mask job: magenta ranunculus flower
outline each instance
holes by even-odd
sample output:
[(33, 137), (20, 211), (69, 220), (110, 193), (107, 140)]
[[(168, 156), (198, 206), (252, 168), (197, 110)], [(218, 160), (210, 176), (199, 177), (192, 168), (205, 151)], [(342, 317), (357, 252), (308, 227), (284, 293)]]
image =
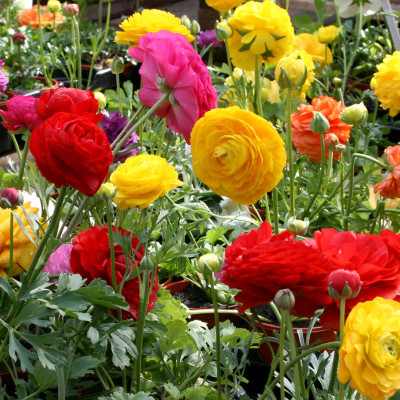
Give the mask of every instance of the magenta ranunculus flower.
[(4, 73), (1, 68), (1, 66), (5, 65), (4, 61), (2, 60), (0, 60), (0, 94), (1, 94), (7, 89), (7, 85), (9, 82), (8, 78), (4, 75)]
[(46, 272), (52, 275), (63, 273), (67, 273), (72, 272), (70, 264), (70, 257), (73, 246), (72, 244), (63, 244), (53, 252), (50, 256), (42, 272)]
[(218, 47), (222, 47), (224, 43), (218, 40), (215, 33), (215, 29), (211, 30), (201, 31), (199, 35), (197, 37), (197, 43), (198, 47), (207, 47), (211, 45), (212, 48)]
[(146, 107), (150, 108), (167, 93), (170, 93), (168, 100), (161, 105), (154, 113), (161, 118), (166, 118), (166, 122), (169, 128), (183, 135), (188, 143), (190, 143), (190, 134), (195, 123), (208, 111), (217, 107), (217, 93), (212, 84), (210, 75), (203, 61), (183, 35), (166, 31), (160, 31), (156, 33), (148, 33), (139, 39), (139, 46), (129, 48), (130, 55), (141, 63), (140, 73), (143, 87), (139, 91), (139, 98)]
[(16, 95), (9, 100), (7, 104), (7, 111), (1, 111), (0, 109), (0, 114), (6, 122), (2, 122), (3, 126), (10, 131), (14, 132), (18, 132), (22, 128), (27, 127), (31, 132), (43, 122), (42, 118), (39, 117), (35, 110), (34, 105), (37, 99), (31, 96)]

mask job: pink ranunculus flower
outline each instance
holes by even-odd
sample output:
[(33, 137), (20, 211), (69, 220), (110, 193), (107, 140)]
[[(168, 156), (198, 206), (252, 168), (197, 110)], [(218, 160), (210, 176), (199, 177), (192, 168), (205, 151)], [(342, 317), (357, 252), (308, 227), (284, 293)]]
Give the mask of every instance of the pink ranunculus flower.
[(66, 243), (57, 248), (49, 257), (45, 267), (44, 266), (43, 272), (46, 272), (52, 275), (63, 273), (67, 273), (71, 272), (72, 274), (70, 263), (70, 257), (73, 246), (74, 245)]
[(158, 107), (154, 114), (162, 118), (166, 118), (166, 122), (169, 128), (183, 135), (190, 145), (190, 134), (195, 123), (208, 111), (217, 107), (217, 93), (212, 84), (210, 75), (203, 61), (183, 35), (166, 31), (160, 31), (156, 33), (148, 33), (139, 39), (139, 46), (129, 48), (130, 55), (141, 63), (140, 73), (143, 87), (139, 91), (139, 98), (146, 107), (150, 108), (167, 93), (170, 93), (168, 100)]
[(2, 60), (0, 60), (0, 94), (1, 94), (7, 89), (7, 85), (9, 82), (8, 78), (7, 78), (2, 70), (1, 66), (5, 65), (4, 61)]
[(34, 105), (37, 99), (31, 96), (16, 95), (9, 100), (7, 104), (7, 111), (1, 111), (0, 109), (0, 114), (3, 118), (6, 121), (1, 123), (7, 130), (14, 132), (18, 132), (22, 128), (27, 127), (31, 132), (43, 122), (42, 118), (39, 117), (35, 110), (35, 106)]

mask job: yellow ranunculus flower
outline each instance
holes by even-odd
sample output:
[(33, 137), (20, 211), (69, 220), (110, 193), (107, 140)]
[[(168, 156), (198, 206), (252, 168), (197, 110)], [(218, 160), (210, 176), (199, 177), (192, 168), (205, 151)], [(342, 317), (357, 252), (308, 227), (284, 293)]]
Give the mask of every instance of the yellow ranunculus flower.
[(206, 4), (210, 7), (211, 7), (218, 11), (223, 13), (228, 11), (238, 6), (244, 2), (244, 0), (206, 0)]
[(121, 44), (128, 44), (134, 46), (138, 46), (139, 42), (138, 43), (139, 38), (150, 32), (155, 33), (162, 30), (166, 30), (175, 33), (179, 33), (185, 36), (189, 42), (193, 41), (194, 37), (186, 26), (182, 24), (179, 18), (168, 12), (155, 9), (146, 9), (139, 13), (140, 12), (135, 13), (127, 19), (124, 20), (119, 26), (124, 31), (117, 31), (115, 41)]
[(329, 25), (331, 26), (324, 27), (320, 27), (317, 32), (317, 37), (319, 41), (320, 42), (325, 44), (330, 42), (334, 40), (339, 34), (340, 32), (339, 28), (333, 25)]
[[(20, 227), (16, 218), (14, 216), (13, 223), (13, 276), (18, 275), (29, 268), (32, 259), (35, 252), (35, 247)], [(10, 209), (0, 210), (0, 275), (7, 276), (7, 271), (9, 267), (10, 253), (10, 219), (11, 213)], [(31, 206), (29, 201), (22, 206), (20, 206), (13, 211), (21, 220), (26, 230), (32, 239), (35, 240), (35, 235), (31, 227), (24, 214), (22, 207), (24, 208), (29, 218), (29, 216), (38, 212), (38, 208), (32, 207)]]
[(191, 147), (194, 172), (209, 188), (219, 195), (229, 197), (236, 203), (246, 205), (253, 204), (274, 188), (283, 176), (282, 171), (286, 164), (286, 154), (283, 141), (274, 127), (269, 122), (253, 113), (235, 106), (223, 109), (214, 109), (208, 112), (196, 122), (191, 134)]
[[(275, 78), (279, 85), (283, 89), (300, 89), (305, 81), (307, 73), (307, 69), (303, 60), (298, 58), (288, 56), (280, 59), (275, 69)], [(286, 71), (286, 76), (283, 70), (282, 69)]]
[(371, 81), (371, 86), (381, 104), (382, 108), (389, 109), (390, 116), (394, 117), (399, 113), (400, 109), (400, 51), (396, 51), (391, 55), (386, 55), (382, 63), (377, 66), (377, 71), (374, 75)]
[(60, 11), (62, 7), (61, 3), (57, 0), (49, 0), (47, 3), (47, 7), (50, 12), (54, 13)]
[(116, 186), (116, 194), (113, 200), (121, 210), (138, 207), (142, 209), (147, 207), (156, 199), (163, 196), (174, 188), (183, 185), (183, 182), (178, 179), (178, 174), (174, 167), (168, 163), (165, 159), (159, 156), (146, 154), (142, 154), (127, 158), (125, 162), (119, 165), (117, 169), (110, 175), (110, 182)]
[[(303, 50), (310, 54), (314, 62), (319, 62), (321, 66), (325, 66), (325, 45), (321, 43), (315, 35), (307, 33), (302, 33), (295, 36), (293, 43), (294, 50), (299, 50), (299, 51)], [(330, 65), (333, 59), (331, 50), (327, 46), (327, 64)]]
[(339, 382), (346, 383), (350, 378), (350, 387), (360, 392), (363, 397), (367, 397), (371, 400), (381, 400), (388, 399), (400, 390), (400, 302), (377, 297), (372, 301), (360, 302), (353, 308), (345, 323), (343, 344), (339, 352), (340, 357), (338, 373)]
[(291, 51), (294, 34), (294, 29), (291, 22), (290, 17), (286, 10), (268, 0), (262, 2), (250, 1), (238, 7), (235, 11), (233, 15), (228, 21), (234, 30), (234, 35), (227, 40), (233, 64), (237, 67), (250, 71), (255, 71), (255, 56), (258, 55), (258, 64), (259, 66), (264, 62), (272, 64)]

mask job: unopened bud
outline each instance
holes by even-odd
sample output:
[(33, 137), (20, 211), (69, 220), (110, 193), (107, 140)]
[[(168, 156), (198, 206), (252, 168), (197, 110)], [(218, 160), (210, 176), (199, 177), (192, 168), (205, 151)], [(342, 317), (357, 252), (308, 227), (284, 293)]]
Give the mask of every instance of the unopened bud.
[(339, 87), (341, 86), (343, 81), (342, 80), (342, 79), (338, 77), (334, 77), (336, 78), (333, 78), (332, 82), (334, 86)]
[(200, 32), (201, 31), (199, 23), (195, 20), (193, 20), (190, 25), (190, 30), (192, 34), (192, 35), (197, 36)]
[(282, 57), (279, 61), (275, 69), (275, 78), (279, 85), (283, 89), (289, 89), (293, 90), (301, 88), (306, 80), (307, 76), (307, 69), (303, 60), (299, 59), (295, 59), (290, 57)]
[(223, 41), (233, 36), (233, 30), (231, 26), (228, 22), (227, 20), (223, 20), (219, 22), (217, 21), (215, 25), (215, 30), (216, 36), (219, 41)]
[(191, 22), (188, 16), (186, 15), (182, 15), (181, 17), (181, 21), (182, 25), (186, 26), (190, 31), (191, 23)]
[(22, 204), (23, 200), (22, 194), (17, 188), (13, 187), (8, 187), (10, 188), (6, 188), (1, 192), (0, 199), (0, 207), (4, 209), (9, 208), (14, 208), (21, 204)]
[(314, 110), (312, 120), (310, 124), (310, 129), (315, 133), (323, 133), (327, 132), (330, 128), (330, 124), (328, 120), (322, 113), (315, 111)]
[(77, 16), (79, 13), (79, 8), (78, 4), (74, 3), (70, 3), (72, 4), (65, 4), (63, 8), (64, 15), (67, 17)]
[(62, 6), (60, 2), (61, 1), (55, 0), (49, 0), (47, 4), (47, 8), (50, 12), (55, 13), (61, 10)]
[(198, 261), (197, 268), (199, 272), (204, 274), (206, 271), (219, 272), (220, 270), (220, 260), (219, 260), (217, 255), (213, 253), (208, 253), (206, 254), (201, 256)]
[(334, 299), (342, 298), (349, 299), (357, 297), (360, 292), (362, 285), (358, 272), (353, 270), (338, 269), (330, 273), (328, 279), (328, 291), (330, 296)]
[(361, 103), (350, 106), (345, 108), (342, 113), (341, 116), (342, 121), (348, 124), (359, 125), (361, 125), (365, 123), (368, 117), (368, 111), (362, 101)]
[(112, 183), (108, 182), (102, 184), (97, 192), (97, 195), (101, 196), (104, 200), (106, 200), (114, 198), (116, 193), (116, 188)]
[(344, 153), (344, 152), (346, 149), (346, 145), (342, 144), (338, 144), (335, 146), (335, 150), (340, 153)]
[(12, 36), (12, 38), (13, 42), (17, 44), (18, 45), (19, 45), (23, 44), (25, 40), (25, 36), (21, 33), (17, 33)]
[(295, 303), (295, 298), (293, 294), (290, 289), (282, 289), (278, 291), (274, 297), (274, 302), (276, 306), (280, 309), (287, 311), (292, 309), (294, 307)]
[(122, 58), (117, 56), (117, 57), (114, 58), (111, 65), (111, 70), (113, 74), (120, 74), (124, 71), (125, 67)]
[(302, 236), (306, 235), (309, 227), (309, 221), (306, 217), (305, 221), (296, 219), (294, 217), (290, 217), (287, 223), (287, 230), (292, 233), (296, 235), (302, 235)]
[(106, 96), (105, 98), (104, 94), (98, 91), (96, 92), (94, 92), (94, 97), (98, 100), (99, 104), (99, 110), (101, 110), (105, 108), (107, 103)]

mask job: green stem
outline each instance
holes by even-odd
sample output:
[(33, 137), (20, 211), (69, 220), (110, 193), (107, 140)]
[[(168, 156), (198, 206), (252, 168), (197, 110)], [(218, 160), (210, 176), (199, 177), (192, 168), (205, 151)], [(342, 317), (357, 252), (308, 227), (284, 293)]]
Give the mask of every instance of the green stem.
[(269, 201), (268, 194), (266, 194), (264, 198), (265, 198), (265, 203), (266, 207), (265, 205), (266, 216), (266, 220), (270, 225), (271, 223), (271, 217), (270, 212)]
[(255, 113), (258, 115), (263, 116), (262, 107), (261, 95), (260, 78), (258, 60), (259, 55), (255, 55), (255, 86), (254, 101), (254, 105)]
[(28, 139), (25, 144), (20, 162), (19, 171), (17, 181), (21, 181), (24, 175), (25, 167), (26, 162), (29, 149), (30, 133), (28, 136)]
[(284, 376), (285, 378), (284, 369), (284, 351), (285, 335), (286, 329), (285, 322), (285, 318), (282, 318), (280, 323), (281, 325), (280, 335), (279, 352), (279, 370), (280, 384), (280, 388), (281, 400), (285, 400), (285, 393)]
[(291, 91), (287, 89), (286, 94), (286, 116), (287, 138), (287, 142), (286, 144), (288, 152), (289, 176), (289, 191), (290, 195), (289, 212), (289, 216), (291, 217), (295, 216), (295, 207), (294, 184), (294, 175), (292, 143), (291, 124)]
[(13, 256), (13, 249), (14, 229), (14, 218), (11, 208), (10, 211), (10, 234), (9, 253), (9, 263), (8, 278), (9, 280), (12, 276), (13, 270), (13, 263), (14, 265)]
[(52, 87), (52, 82), (47, 72), (47, 66), (44, 57), (44, 56), (43, 35), (41, 21), (41, 17), (40, 0), (37, 0), (38, 14), (38, 21), (39, 25), (38, 29), (39, 37), (39, 56), (42, 66), (43, 73), (46, 83), (49, 87)]
[[(347, 300), (343, 297), (341, 297), (340, 304), (340, 347), (342, 346), (343, 342), (344, 334), (345, 314), (345, 300)], [(339, 389), (338, 400), (343, 400), (344, 398), (344, 384), (340, 382), (339, 385)]]
[(70, 222), (66, 231), (63, 235), (61, 239), (63, 242), (66, 241), (72, 232), (78, 219), (81, 217), (81, 213), (82, 213), (89, 199), (86, 195), (80, 205), (78, 209), (75, 213), (74, 216)]
[(82, 67), (81, 52), (80, 33), (78, 20), (75, 15), (72, 17), (73, 23), (75, 26), (76, 39), (75, 46), (76, 46), (77, 62), (78, 83), (78, 88), (82, 90)]
[(112, 219), (112, 218), (109, 201), (106, 201), (106, 209), (107, 221), (108, 231), (110, 246), (111, 268), (111, 271), (112, 285), (115, 293), (118, 293), (118, 286), (116, 280), (115, 256), (115, 251), (113, 238)]
[(117, 93), (118, 99), (119, 111), (122, 116), (122, 99), (121, 94), (120, 79), (120, 75), (118, 72), (116, 75), (116, 79)]
[(359, 124), (356, 124), (355, 127), (355, 135), (356, 133), (355, 138), (354, 149), (354, 153), (357, 153), (358, 151), (358, 147), (359, 137), (360, 131)]
[(325, 175), (325, 178), (323, 186), (323, 193), (325, 193), (328, 187), (330, 178), (332, 173), (333, 161), (333, 153), (334, 149), (333, 148), (333, 144), (331, 143), (329, 150), (328, 162), (327, 171)]

